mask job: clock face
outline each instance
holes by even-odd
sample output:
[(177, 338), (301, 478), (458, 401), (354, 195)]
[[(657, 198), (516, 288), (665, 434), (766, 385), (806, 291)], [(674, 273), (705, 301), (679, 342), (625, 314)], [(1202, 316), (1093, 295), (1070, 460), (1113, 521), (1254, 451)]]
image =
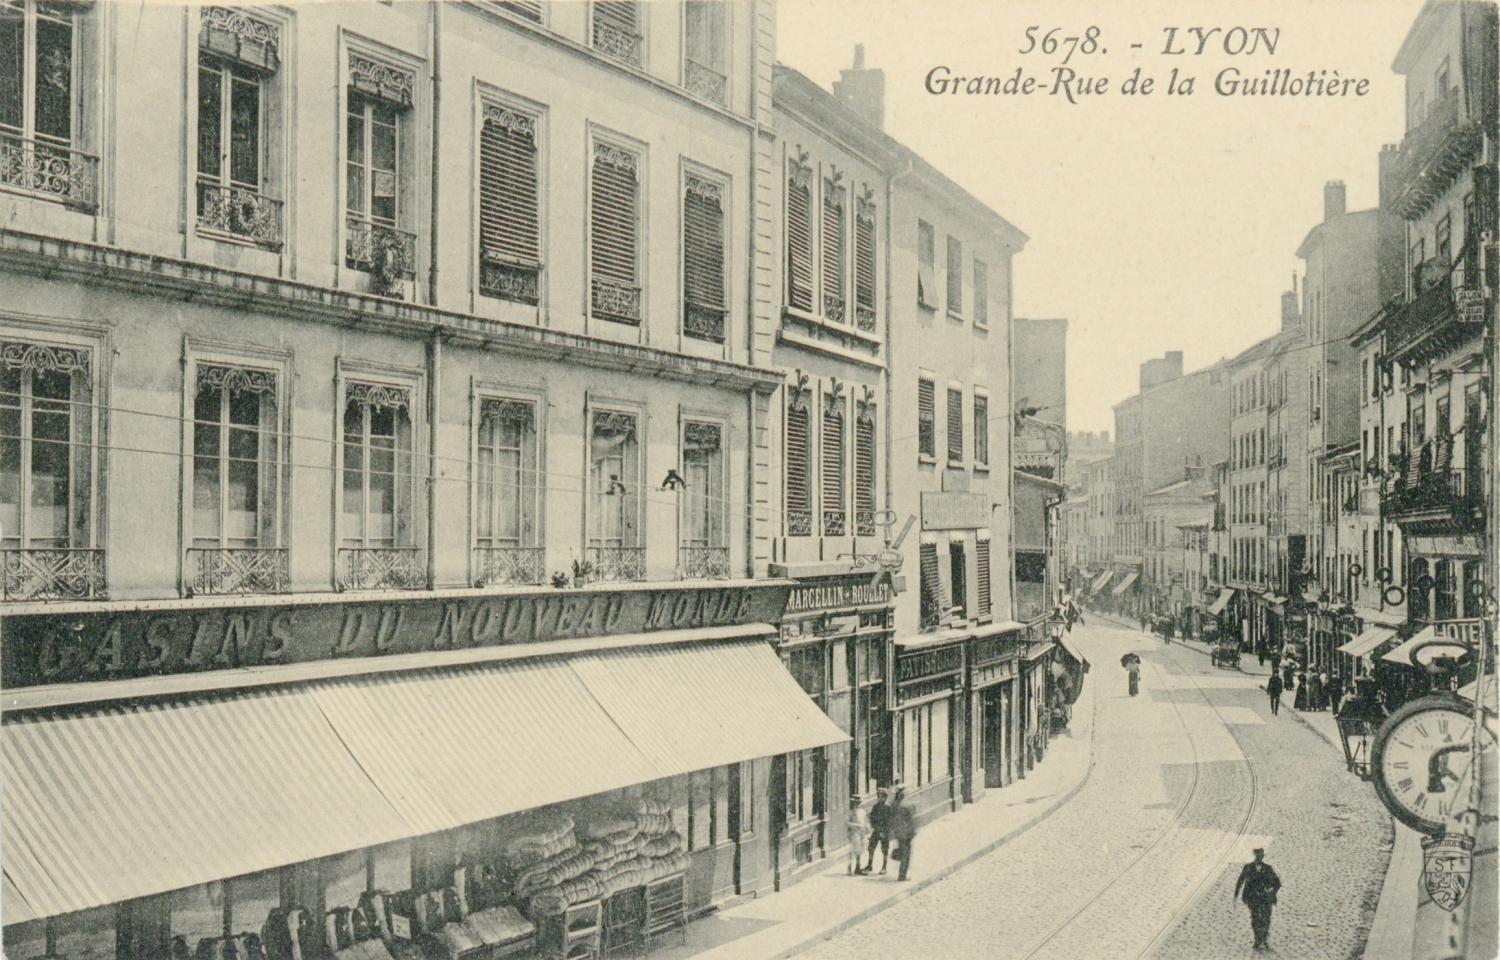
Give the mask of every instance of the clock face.
[(1469, 800), (1469, 779), (1474, 720), (1467, 704), (1451, 697), (1433, 697), (1416, 701), (1400, 709), (1382, 728), (1372, 751), (1376, 790), (1393, 815), (1414, 829), (1430, 834), (1442, 833), (1452, 812), (1464, 810)]

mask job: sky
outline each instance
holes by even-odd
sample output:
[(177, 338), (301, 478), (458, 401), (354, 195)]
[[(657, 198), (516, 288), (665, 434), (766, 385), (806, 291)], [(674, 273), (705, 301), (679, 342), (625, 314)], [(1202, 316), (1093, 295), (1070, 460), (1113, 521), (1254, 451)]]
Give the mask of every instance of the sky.
[[(1068, 427), (1077, 430), (1113, 430), (1112, 406), (1135, 391), (1140, 361), (1181, 349), (1189, 371), (1234, 354), (1277, 330), (1281, 298), (1300, 265), (1294, 252), (1320, 218), (1326, 181), (1344, 180), (1351, 211), (1375, 206), (1378, 148), (1399, 141), (1404, 126), (1403, 79), (1390, 71), (1394, 55), (1421, 6), (1420, 0), (1131, 0), (778, 0), (778, 58), (828, 88), (852, 62), (854, 44), (864, 44), (866, 65), (886, 74), (886, 128), (1032, 238), (1014, 262), (1014, 314), (1068, 319)], [(1312, 71), (1369, 81), (1363, 97), (1252, 97), (1216, 95), (1214, 77), (1227, 68), (1254, 79), (1279, 68), (1303, 78)], [(925, 87), (930, 70), (942, 66), (954, 76), (1012, 76), (1018, 68), (1046, 88), (1030, 96), (933, 96)], [(1101, 95), (1051, 94), (1070, 37), (1079, 37), (1067, 66), (1077, 78), (1106, 78), (1110, 85)], [(1195, 79), (1192, 95), (1166, 93), (1172, 68)], [(1119, 92), (1136, 68), (1156, 86), (1146, 95)], [(1031, 26), (1038, 48), (1054, 27), (1059, 51), (1021, 53)], [(1258, 50), (1241, 50), (1235, 26), (1261, 39)], [(1094, 54), (1082, 53), (1089, 27), (1098, 27)], [(1169, 56), (1166, 28), (1176, 28), (1175, 39)], [(1200, 55), (1196, 26), (1208, 37)]]

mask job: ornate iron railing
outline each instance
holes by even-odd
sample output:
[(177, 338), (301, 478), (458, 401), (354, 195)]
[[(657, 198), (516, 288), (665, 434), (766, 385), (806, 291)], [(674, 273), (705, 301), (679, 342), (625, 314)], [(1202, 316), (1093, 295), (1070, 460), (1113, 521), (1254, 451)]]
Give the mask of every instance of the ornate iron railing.
[(696, 546), (685, 546), (679, 548), (679, 574), (682, 579), (726, 579), (730, 576), (729, 561), (729, 551), (727, 547)]
[(0, 132), (0, 187), (24, 191), (91, 211), (95, 208), (97, 201), (97, 158), (69, 147), (27, 138), (8, 132)]
[(480, 261), (480, 293), (489, 296), (534, 305), (539, 302), (539, 289), (540, 265), (515, 261), (486, 252)]
[(475, 586), (494, 584), (539, 584), (546, 581), (545, 548), (538, 546), (479, 546), (474, 549)]
[(876, 535), (876, 526), (875, 513), (871, 511), (855, 511), (855, 536), (866, 537)]
[(856, 303), (855, 314), (856, 326), (861, 332), (875, 333), (877, 323), (876, 312), (874, 307)]
[(846, 531), (846, 512), (841, 510), (823, 510), (822, 515), (822, 531), (824, 536), (844, 536)]
[(721, 105), (727, 103), (727, 76), (709, 67), (689, 59), (685, 61), (684, 86), (692, 94)]
[(641, 288), (618, 283), (596, 277), (592, 279), (591, 301), (593, 314), (604, 318), (623, 323), (638, 325), (641, 320)]
[(227, 185), (209, 178), (199, 178), (198, 185), (197, 214), (199, 228), (231, 235), (274, 249), (279, 249), (282, 243), (282, 201), (244, 187)]
[(105, 551), (101, 549), (47, 548), (8, 548), (0, 551), (0, 564), (3, 568), (3, 596), (6, 601), (69, 600), (96, 599), (105, 597)]
[(645, 547), (609, 546), (592, 546), (587, 549), (587, 560), (592, 567), (591, 578), (598, 581), (638, 581), (646, 579)]
[(807, 510), (787, 510), (786, 515), (787, 536), (811, 536), (813, 528), (812, 512)]
[(841, 296), (825, 292), (823, 299), (823, 314), (830, 321), (841, 323), (845, 322), (845, 299)]
[(721, 343), (725, 340), (725, 310), (721, 307), (715, 307), (698, 304), (688, 300), (684, 306), (684, 334), (691, 337)]
[(392, 547), (340, 548), (338, 552), (339, 566), (339, 588), (345, 590), (408, 589), (424, 589), (428, 586), (424, 558), (420, 548)]
[(193, 578), (190, 589), (192, 595), (284, 593), (289, 589), (288, 551), (284, 548), (189, 548), (188, 556)]
[(376, 274), (388, 282), (414, 279), (416, 274), (417, 235), (389, 225), (377, 223), (352, 214), (347, 219), (346, 266)]
[(601, 53), (639, 68), (642, 63), (642, 36), (629, 33), (607, 24), (596, 21), (594, 25), (594, 45)]

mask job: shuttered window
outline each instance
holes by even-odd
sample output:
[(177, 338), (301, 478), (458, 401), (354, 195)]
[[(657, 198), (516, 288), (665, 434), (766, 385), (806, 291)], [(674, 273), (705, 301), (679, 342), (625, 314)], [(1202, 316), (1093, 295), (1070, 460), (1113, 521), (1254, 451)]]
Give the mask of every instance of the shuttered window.
[(938, 564), (937, 544), (925, 542), (920, 545), (920, 602), (921, 624), (924, 628), (937, 626), (941, 618), (941, 585)]
[(590, 262), (592, 272), (591, 299), (593, 315), (618, 322), (638, 324), (640, 320), (638, 189), (638, 157), (630, 151), (608, 144), (598, 143), (595, 147), (590, 200), (591, 207)]
[(961, 390), (950, 388), (947, 392), (947, 457), (950, 462), (961, 463), (964, 458), (963, 425), (963, 394)]
[(959, 240), (951, 236), (947, 238), (946, 309), (951, 314), (958, 315), (962, 314), (962, 246)]
[(921, 306), (936, 309), (935, 262), (935, 234), (932, 226), (924, 221), (918, 221), (918, 253), (919, 257), (918, 300)]
[(786, 412), (785, 467), (786, 532), (788, 536), (810, 536), (812, 532), (810, 436), (809, 413), (805, 401), (789, 401)]
[(727, 5), (725, 0), (687, 0), (683, 9), (686, 50), (684, 66), (684, 85), (688, 91), (722, 105), (727, 100), (726, 51), (727, 34), (725, 12)]
[(989, 460), (988, 397), (976, 393), (974, 400), (974, 445), (976, 465), (988, 466)]
[(480, 266), (480, 292), (486, 295), (536, 305), (540, 264), (537, 143), (535, 118), (502, 105), (485, 105), (480, 139), (479, 204), (481, 261)]
[(822, 253), (823, 308), (824, 316), (835, 322), (843, 322), (845, 318), (846, 302), (845, 285), (845, 190), (831, 181), (825, 181), (824, 188), (821, 247)]
[(854, 462), (854, 490), (855, 534), (859, 536), (875, 536), (875, 528), (875, 427), (873, 415), (868, 410), (856, 420)]
[(807, 169), (795, 164), (788, 179), (787, 208), (787, 245), (788, 305), (794, 309), (809, 312), (813, 311), (813, 266), (810, 182)]
[(843, 536), (846, 530), (845, 507), (845, 460), (844, 399), (830, 398), (825, 401), (822, 423), (822, 528), (824, 536)]
[(990, 539), (979, 539), (976, 544), (976, 592), (977, 615), (980, 619), (991, 616), (991, 580)]
[(509, 13), (536, 23), (543, 23), (543, 7), (540, 0), (499, 0), (497, 6)]
[(687, 336), (715, 342), (724, 342), (725, 316), (724, 223), (722, 185), (691, 174), (686, 177), (683, 203), (684, 245), (684, 332)]
[(987, 264), (975, 258), (973, 270), (974, 292), (974, 318), (977, 326), (988, 326), (988, 287)]
[(918, 432), (919, 456), (936, 457), (935, 434), (935, 386), (933, 381), (924, 378), (919, 380), (918, 389)]
[(629, 0), (597, 0), (593, 4), (593, 42), (596, 49), (606, 55), (637, 67), (642, 66), (642, 39), (640, 27), (640, 4)]
[(860, 201), (857, 214), (855, 229), (854, 271), (855, 317), (857, 327), (864, 332), (874, 332), (876, 328), (876, 234), (873, 205), (865, 201)]

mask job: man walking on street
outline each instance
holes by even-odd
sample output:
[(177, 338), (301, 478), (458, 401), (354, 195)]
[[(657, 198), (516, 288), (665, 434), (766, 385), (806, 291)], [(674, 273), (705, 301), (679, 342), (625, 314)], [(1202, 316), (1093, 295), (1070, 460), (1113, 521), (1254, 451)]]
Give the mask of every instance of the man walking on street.
[(1273, 715), (1277, 715), (1279, 712), (1280, 696), (1283, 688), (1280, 676), (1273, 672), (1269, 677), (1266, 685), (1266, 689), (1270, 700), (1270, 710)]
[(900, 864), (898, 881), (906, 881), (912, 858), (912, 846), (916, 830), (915, 815), (913, 809), (905, 800), (904, 787), (897, 787), (890, 813), (890, 825), (891, 833), (897, 844), (897, 854)]
[(1244, 866), (1235, 886), (1234, 896), (1243, 900), (1249, 908), (1255, 949), (1267, 948), (1272, 911), (1281, 883), (1274, 869), (1264, 861), (1264, 849), (1256, 848), (1253, 852), (1254, 860)]
[(873, 862), (877, 845), (881, 850), (882, 860), (881, 875), (886, 874), (889, 858), (890, 816), (891, 810), (888, 788), (880, 787), (878, 793), (878, 798), (869, 813), (868, 822), (870, 830), (868, 844), (868, 861), (863, 872), (869, 874), (873, 869)]

